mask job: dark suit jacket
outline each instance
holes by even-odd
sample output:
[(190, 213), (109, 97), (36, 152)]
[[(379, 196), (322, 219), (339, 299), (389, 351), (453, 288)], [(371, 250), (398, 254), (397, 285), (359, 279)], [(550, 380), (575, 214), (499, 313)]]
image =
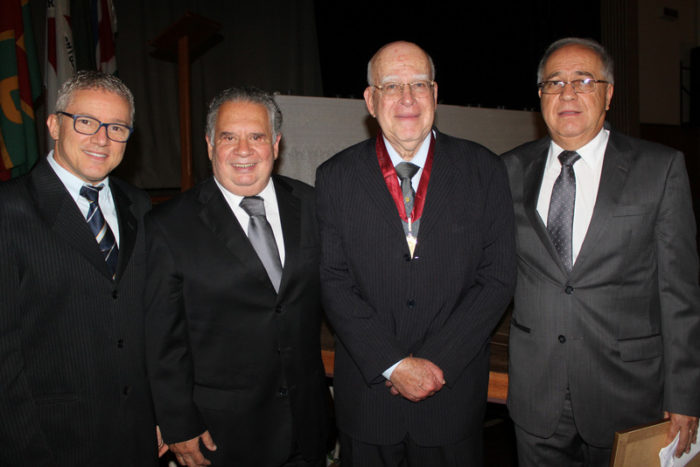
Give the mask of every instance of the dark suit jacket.
[(119, 218), (120, 242), (118, 273), (114, 282), (84, 217), (51, 167), (44, 159), (24, 178), (0, 184), (0, 285), (2, 305), (0, 318), (0, 466), (147, 466), (156, 464), (155, 421), (145, 369), (142, 294), (145, 275), (145, 255), (143, 215), (151, 206), (146, 194), (112, 177), (110, 185)]
[[(395, 444), (408, 434), (418, 445), (446, 445), (481, 431), (487, 394), (489, 337), (512, 296), (515, 274), (512, 203), (503, 162), (481, 145), (437, 133), (434, 160), (413, 261), (410, 257), (401, 221), (379, 167), (373, 139), (351, 146), (319, 167), (316, 181), (322, 250), (321, 271), (324, 308), (337, 334), (334, 383), (338, 428), (357, 439), (374, 444)], [(416, 404), (389, 394), (381, 372), (410, 354), (432, 361), (444, 371), (447, 384), (438, 394)]]
[(217, 465), (280, 465), (292, 444), (287, 428), (291, 425), (302, 452), (306, 458), (321, 458), (324, 453), (327, 425), (327, 390), (320, 352), (320, 301), (318, 259), (319, 253), (312, 188), (296, 180), (274, 176), (274, 180), (284, 238), (286, 256), (279, 294), (274, 289), (260, 260), (213, 178), (153, 210), (147, 221), (149, 279), (147, 287), (147, 327), (149, 368), (158, 420), (166, 442), (177, 442), (193, 438), (208, 429), (218, 447), (216, 453), (204, 452)]
[(695, 228), (688, 182), (682, 154), (669, 148), (611, 132), (605, 154), (596, 204), (582, 248), (570, 274), (565, 272), (536, 209), (550, 138), (522, 145), (505, 155), (515, 205), (519, 272), (510, 337), (510, 366), (509, 409), (515, 422), (536, 436), (549, 437), (556, 428), (568, 384), (577, 428), (585, 441), (596, 446), (611, 446), (615, 431), (660, 419), (663, 410), (694, 416), (700, 415), (700, 306)]

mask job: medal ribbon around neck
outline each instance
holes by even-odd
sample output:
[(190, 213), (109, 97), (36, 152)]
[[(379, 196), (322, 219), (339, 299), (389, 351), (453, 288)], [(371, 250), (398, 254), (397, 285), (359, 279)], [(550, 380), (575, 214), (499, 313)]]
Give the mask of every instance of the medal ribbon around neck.
[[(384, 141), (381, 131), (378, 132), (375, 146), (379, 164), (381, 170), (386, 184), (393, 199), (402, 220), (408, 223), (408, 218), (403, 200), (401, 188), (398, 182), (398, 176), (387, 150)], [(422, 172), (417, 192), (415, 194), (413, 210), (411, 214), (412, 222), (420, 219), (423, 211), (434, 155), (435, 138), (431, 130), (431, 136), (429, 149), (427, 159)]]

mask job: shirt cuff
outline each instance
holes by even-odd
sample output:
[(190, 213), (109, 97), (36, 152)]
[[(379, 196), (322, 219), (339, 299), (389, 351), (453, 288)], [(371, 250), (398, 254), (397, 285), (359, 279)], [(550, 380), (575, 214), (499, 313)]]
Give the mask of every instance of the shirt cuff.
[(403, 360), (403, 359), (394, 364), (382, 373), (386, 380), (390, 380), (392, 374), (394, 370)]

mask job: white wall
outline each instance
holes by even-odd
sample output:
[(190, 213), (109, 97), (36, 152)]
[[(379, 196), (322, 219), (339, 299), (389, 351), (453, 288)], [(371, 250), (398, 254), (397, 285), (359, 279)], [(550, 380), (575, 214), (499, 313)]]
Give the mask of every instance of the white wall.
[[(282, 110), (283, 118), (281, 152), (278, 167), (279, 173), (313, 184), (315, 179), (315, 169), (324, 161), (342, 149), (366, 139), (372, 135), (376, 126), (375, 120), (368, 114), (363, 100), (291, 96), (279, 96), (275, 97)], [(521, 144), (541, 137), (544, 133), (539, 112), (532, 112), (438, 105), (436, 124), (441, 132), (475, 141), (500, 154)]]

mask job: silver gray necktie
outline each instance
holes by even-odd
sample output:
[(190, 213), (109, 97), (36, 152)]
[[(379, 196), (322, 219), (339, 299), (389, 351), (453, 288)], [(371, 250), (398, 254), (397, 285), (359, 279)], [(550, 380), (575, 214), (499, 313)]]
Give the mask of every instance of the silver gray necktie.
[(406, 162), (401, 162), (394, 167), (401, 181), (401, 184), (403, 199), (406, 211), (406, 217), (410, 216), (413, 208), (415, 193), (411, 181), (413, 176), (418, 172), (419, 168), (417, 165)]
[(573, 266), (572, 234), (576, 189), (576, 180), (573, 165), (581, 156), (574, 151), (564, 151), (557, 156), (561, 164), (561, 171), (553, 186), (548, 214), (547, 227), (550, 237), (566, 269), (570, 272)]
[(241, 209), (242, 207), (250, 217), (248, 228), (248, 236), (249, 240), (261, 261), (276, 291), (279, 291), (282, 273), (282, 266), (279, 253), (272, 229), (266, 218), (264, 204), (264, 200), (258, 196), (246, 197), (240, 202)]

